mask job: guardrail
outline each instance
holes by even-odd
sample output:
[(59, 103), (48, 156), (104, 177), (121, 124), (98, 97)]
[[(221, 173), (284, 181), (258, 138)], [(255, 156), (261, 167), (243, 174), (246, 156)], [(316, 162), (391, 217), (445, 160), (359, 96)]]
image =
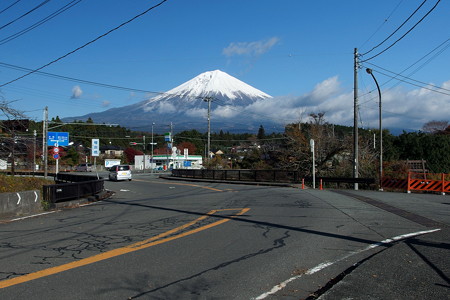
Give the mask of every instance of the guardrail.
[(72, 174), (64, 173), (58, 173), (55, 177), (55, 182), (72, 181), (76, 181), (69, 183), (60, 183), (53, 185), (43, 185), (43, 199), (48, 202), (53, 203), (77, 199), (90, 196), (96, 195), (104, 190), (104, 178), (97, 179), (93, 176), (76, 175)]
[(69, 173), (58, 173), (55, 177), (55, 181), (60, 182), (65, 182), (63, 183), (72, 182), (83, 182), (87, 181), (98, 180), (102, 178), (92, 175), (81, 175)]
[[(301, 183), (303, 178), (306, 182), (311, 182), (314, 180), (309, 176), (303, 176), (299, 171), (277, 170), (243, 170), (245, 169), (227, 170), (203, 169), (198, 170), (188, 169), (174, 169), (172, 172), (172, 176), (176, 177), (200, 179), (209, 179), (216, 180), (237, 181), (264, 182), (292, 183), (297, 184)], [(354, 178), (332, 177), (316, 177), (316, 181), (318, 182), (322, 179), (322, 183), (336, 183), (338, 187), (341, 183), (351, 184), (358, 183), (370, 185), (375, 183), (375, 178)]]

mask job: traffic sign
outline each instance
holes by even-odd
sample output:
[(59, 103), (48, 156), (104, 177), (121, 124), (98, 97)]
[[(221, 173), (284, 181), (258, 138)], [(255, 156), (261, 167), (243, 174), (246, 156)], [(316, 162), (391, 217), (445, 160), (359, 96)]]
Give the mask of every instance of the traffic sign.
[(54, 153), (53, 158), (57, 160), (58, 159), (60, 158), (59, 154), (55, 154)]
[(68, 146), (69, 144), (69, 133), (67, 132), (48, 132), (47, 140), (47, 144), (50, 145), (52, 144), (60, 146)]
[(54, 147), (53, 150), (54, 155), (55, 154), (59, 153), (59, 147)]
[(92, 139), (92, 145), (91, 152), (91, 156), (99, 156), (100, 152), (100, 148), (99, 139)]

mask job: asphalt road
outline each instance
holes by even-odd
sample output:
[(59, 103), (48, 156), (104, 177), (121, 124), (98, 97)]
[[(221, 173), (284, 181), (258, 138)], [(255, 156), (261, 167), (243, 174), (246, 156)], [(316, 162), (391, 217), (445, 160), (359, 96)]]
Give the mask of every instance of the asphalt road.
[(116, 192), (112, 198), (74, 209), (62, 210), (31, 218), (0, 224), (0, 299), (307, 299), (450, 299), (449, 197), (438, 195), (414, 195), (358, 191), (305, 190), (283, 187), (236, 185), (213, 183), (170, 181), (137, 174), (131, 182), (105, 182), (107, 188)]

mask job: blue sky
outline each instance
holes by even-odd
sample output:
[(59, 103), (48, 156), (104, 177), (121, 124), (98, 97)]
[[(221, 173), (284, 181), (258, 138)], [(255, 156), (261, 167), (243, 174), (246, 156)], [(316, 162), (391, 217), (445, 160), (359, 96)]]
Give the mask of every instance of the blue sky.
[[(276, 117), (287, 122), (307, 121), (309, 112), (325, 112), (325, 119), (330, 122), (345, 125), (353, 125), (353, 50), (357, 47), (360, 53), (367, 52), (395, 31), (424, 1), (420, 0), (347, 0), (343, 1), (321, 0), (311, 1), (289, 0), (272, 1), (260, 0), (192, 0), (169, 0), (139, 18), (78, 51), (41, 70), (52, 74), (146, 91), (165, 92), (204, 72), (219, 69), (275, 97), (271, 104), (254, 107), (259, 116)], [(365, 71), (365, 67), (371, 67), (381, 86), (383, 97), (383, 120), (386, 127), (409, 129), (420, 129), (424, 123), (433, 120), (449, 121), (450, 111), (450, 17), (450, 4), (448, 0), (442, 0), (429, 15), (392, 47), (373, 59), (363, 63), (359, 75), (360, 127), (378, 127), (378, 100), (373, 80)], [(14, 20), (44, 1), (22, 0), (7, 10), (2, 11), (17, 0), (5, 0), (0, 3), (0, 63), (32, 69), (38, 68), (91, 41), (160, 2), (145, 0), (119, 0), (73, 1), (76, 5), (40, 26), (10, 41), (3, 40), (36, 23), (71, 1), (48, 1), (42, 7), (15, 21)], [(34, 120), (42, 120), (44, 106), (49, 106), (49, 117), (71, 117), (136, 103), (149, 98), (151, 94), (113, 89), (34, 74), (9, 84), (4, 84), (26, 74), (0, 64), (0, 96)], [(380, 52), (395, 42), (422, 18), (438, 1), (428, 0), (402, 28), (382, 45), (361, 57), (362, 61)], [(413, 85), (386, 76), (395, 73), (415, 80)]]

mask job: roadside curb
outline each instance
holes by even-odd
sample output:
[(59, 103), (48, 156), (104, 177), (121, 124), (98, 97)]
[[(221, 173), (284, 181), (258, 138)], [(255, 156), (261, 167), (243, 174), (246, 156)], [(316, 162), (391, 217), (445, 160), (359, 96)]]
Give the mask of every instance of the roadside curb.
[(66, 209), (75, 208), (85, 204), (96, 202), (110, 197), (115, 193), (113, 192), (108, 190), (104, 190), (98, 194), (84, 198), (67, 201), (52, 203), (50, 206), (51, 209)]

